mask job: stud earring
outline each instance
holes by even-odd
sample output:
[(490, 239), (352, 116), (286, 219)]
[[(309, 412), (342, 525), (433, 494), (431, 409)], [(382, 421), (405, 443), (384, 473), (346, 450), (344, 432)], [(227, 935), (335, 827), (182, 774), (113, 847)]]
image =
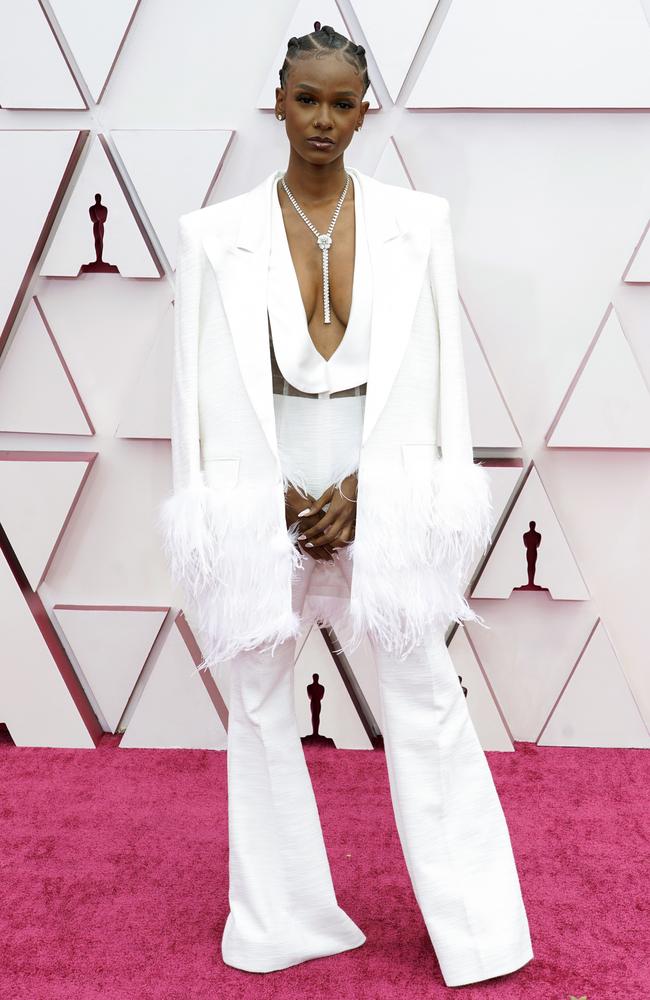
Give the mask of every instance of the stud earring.
[(280, 114), (276, 114), (277, 121), (278, 120), (284, 120), (284, 116)]

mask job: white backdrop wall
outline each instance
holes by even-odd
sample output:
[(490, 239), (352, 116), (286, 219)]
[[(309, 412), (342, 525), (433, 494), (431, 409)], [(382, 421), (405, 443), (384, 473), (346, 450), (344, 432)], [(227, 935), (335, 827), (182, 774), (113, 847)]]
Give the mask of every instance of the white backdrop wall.
[[(484, 748), (511, 750), (516, 739), (559, 745), (649, 746), (650, 684), (647, 663), (650, 467), (650, 0), (548, 0), (543, 10), (529, 0), (374, 3), (370, 0), (229, 5), (197, 0), (123, 0), (98, 9), (77, 0), (0, 0), (0, 629), (0, 719), (17, 745), (95, 746), (102, 732), (123, 732), (121, 746), (226, 747), (228, 666), (213, 678), (190, 676), (199, 655), (192, 629), (169, 582), (153, 517), (170, 484), (169, 401), (177, 215), (247, 190), (289, 158), (284, 126), (271, 112), (287, 38), (311, 31), (315, 19), (334, 26), (367, 47), (372, 106), (345, 157), (346, 163), (383, 179), (445, 196), (451, 201), (476, 454), (491, 470), (496, 511), (494, 542), (472, 581), (471, 600), (491, 629), (456, 629), (449, 644)], [(305, 687), (316, 669), (326, 688), (321, 731), (340, 747), (371, 747), (379, 716), (375, 677), (368, 647), (346, 663), (334, 660), (319, 629), (312, 629), (301, 646), (296, 672), (296, 703), (305, 736), (310, 729)], [(106, 207), (105, 256), (120, 273), (79, 274), (80, 265), (95, 259), (89, 209), (98, 191)], [(542, 535), (535, 580), (543, 590), (527, 591), (524, 534), (533, 519)]]

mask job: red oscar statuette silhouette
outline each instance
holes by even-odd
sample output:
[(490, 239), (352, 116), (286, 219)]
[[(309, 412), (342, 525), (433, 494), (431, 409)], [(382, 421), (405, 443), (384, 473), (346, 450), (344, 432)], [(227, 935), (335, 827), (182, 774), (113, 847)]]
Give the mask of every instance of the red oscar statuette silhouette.
[(534, 582), (537, 556), (537, 551), (540, 546), (542, 538), (542, 534), (535, 530), (536, 525), (536, 521), (530, 521), (529, 526), (530, 530), (524, 533), (522, 537), (526, 551), (528, 584), (513, 588), (513, 590), (522, 591), (543, 591), (548, 592), (549, 588), (538, 585)]
[(319, 733), (319, 728), (321, 704), (325, 691), (324, 686), (319, 683), (319, 674), (313, 673), (313, 683), (308, 685), (306, 689), (310, 702), (312, 726), (312, 733), (302, 739), (302, 744), (314, 744), (335, 746), (334, 741), (330, 738), (324, 736)]
[(82, 265), (79, 273), (119, 273), (118, 266), (103, 261), (103, 246), (104, 226), (108, 213), (107, 207), (101, 203), (101, 194), (97, 193), (95, 197), (95, 204), (88, 209), (93, 225), (93, 233), (96, 257), (95, 261)]

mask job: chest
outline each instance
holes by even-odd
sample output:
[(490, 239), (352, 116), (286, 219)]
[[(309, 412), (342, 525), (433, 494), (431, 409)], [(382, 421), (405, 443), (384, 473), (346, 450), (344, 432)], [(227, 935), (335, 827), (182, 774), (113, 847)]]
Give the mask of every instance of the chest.
[[(350, 320), (356, 251), (354, 188), (351, 183), (348, 193), (337, 218), (332, 234), (333, 242), (328, 255), (330, 323), (324, 322), (324, 290), (323, 253), (317, 243), (317, 236), (307, 225), (283, 191), (279, 192), (282, 217), (291, 259), (295, 271), (310, 338), (319, 353), (325, 360), (329, 360), (341, 343)], [(327, 231), (331, 220), (331, 214), (314, 211), (307, 214), (320, 233)]]

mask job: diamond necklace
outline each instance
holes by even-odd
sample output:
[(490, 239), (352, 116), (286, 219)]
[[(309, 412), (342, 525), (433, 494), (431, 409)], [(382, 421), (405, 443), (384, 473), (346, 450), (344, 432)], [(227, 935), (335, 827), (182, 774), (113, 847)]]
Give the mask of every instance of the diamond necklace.
[(333, 242), (331, 235), (347, 192), (350, 180), (350, 175), (346, 174), (346, 183), (337, 205), (326, 233), (320, 233), (300, 207), (287, 185), (283, 175), (281, 179), (284, 189), (297, 212), (317, 237), (317, 244), (322, 252), (323, 280), (324, 320), (325, 325), (330, 323), (329, 266), (329, 250)]

